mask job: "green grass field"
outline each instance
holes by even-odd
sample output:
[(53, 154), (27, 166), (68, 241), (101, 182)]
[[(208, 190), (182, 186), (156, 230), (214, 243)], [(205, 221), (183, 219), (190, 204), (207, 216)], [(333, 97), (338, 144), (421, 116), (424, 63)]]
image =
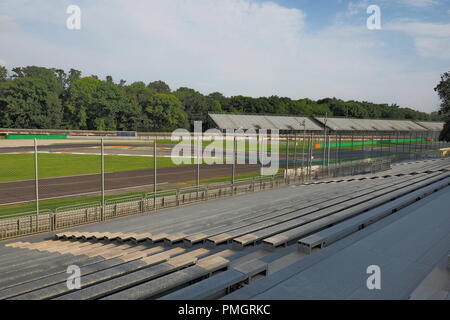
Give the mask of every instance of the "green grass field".
[[(101, 171), (101, 157), (98, 155), (52, 154), (44, 153), (38, 155), (39, 171), (39, 178), (45, 178), (98, 173)], [(34, 154), (0, 154), (0, 182), (34, 179)], [(112, 172), (134, 170), (153, 168), (153, 158), (149, 157), (129, 156), (105, 156), (105, 172)], [(174, 166), (170, 158), (162, 157), (158, 157), (157, 162), (157, 168)]]
[[(100, 155), (92, 155), (58, 154), (40, 153), (38, 157), (39, 161), (39, 178), (46, 178), (99, 173), (101, 168)], [(0, 182), (34, 179), (34, 154), (0, 154)], [(107, 155), (105, 158), (105, 172), (113, 172), (146, 169), (153, 168), (153, 157), (131, 156), (115, 156)], [(385, 149), (390, 145), (402, 145), (403, 143), (393, 142), (373, 145), (367, 140), (363, 147), (361, 142), (355, 141), (354, 144), (349, 141), (342, 141), (341, 150), (350, 149), (356, 150), (369, 147), (380, 148), (382, 145)], [(157, 157), (157, 168), (176, 166), (169, 157)], [(303, 142), (299, 142), (296, 147), (291, 143), (289, 147), (289, 153), (294, 153), (295, 149), (300, 154), (304, 147)], [(278, 146), (280, 154), (285, 154), (287, 150), (285, 143)], [(245, 144), (245, 150), (250, 151), (254, 151), (257, 146), (252, 144)], [(314, 152), (324, 148), (320, 145), (321, 148), (314, 148)], [(268, 152), (272, 151), (271, 145), (268, 145)], [(337, 148), (332, 144), (330, 150)], [(205, 147), (209, 144), (205, 142)], [(307, 150), (306, 145), (304, 150)]]

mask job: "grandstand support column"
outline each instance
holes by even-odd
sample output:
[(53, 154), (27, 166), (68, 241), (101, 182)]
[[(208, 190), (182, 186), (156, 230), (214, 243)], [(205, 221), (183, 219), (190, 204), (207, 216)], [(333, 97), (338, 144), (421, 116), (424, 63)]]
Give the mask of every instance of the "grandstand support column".
[(105, 218), (105, 175), (104, 156), (104, 140), (105, 139), (101, 138), (101, 207), (102, 205), (101, 214), (101, 220), (103, 221)]
[(37, 139), (34, 139), (34, 154), (35, 174), (35, 186), (36, 206), (36, 232), (38, 232), (38, 227), (39, 209), (39, 181), (38, 162), (38, 154), (37, 143)]

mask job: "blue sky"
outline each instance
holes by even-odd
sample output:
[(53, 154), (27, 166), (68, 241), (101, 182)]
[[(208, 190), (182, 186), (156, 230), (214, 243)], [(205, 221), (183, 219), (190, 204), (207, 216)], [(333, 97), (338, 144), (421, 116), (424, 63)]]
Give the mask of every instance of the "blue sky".
[[(115, 80), (142, 81), (164, 80), (174, 89), (183, 86), (191, 87), (205, 94), (216, 91), (229, 95), (269, 96), (276, 95), (298, 98), (308, 97), (315, 99), (331, 97), (397, 104), (429, 112), (437, 110), (440, 102), (433, 90), (443, 72), (450, 70), (450, 0), (221, 0), (33, 0), (2, 0), (0, 4), (0, 63), (10, 69), (16, 66), (37, 65), (67, 69), (72, 67), (83, 71), (84, 75), (96, 74), (102, 77), (112, 75)], [(66, 29), (67, 8), (72, 3), (81, 8), (81, 30)], [(367, 6), (377, 4), (381, 10), (381, 30), (367, 30)]]

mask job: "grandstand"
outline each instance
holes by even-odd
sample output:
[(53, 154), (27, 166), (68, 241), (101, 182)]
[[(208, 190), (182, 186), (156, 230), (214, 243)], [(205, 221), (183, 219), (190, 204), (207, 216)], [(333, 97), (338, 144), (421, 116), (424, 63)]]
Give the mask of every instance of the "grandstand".
[(236, 129), (242, 129), (246, 130), (251, 129), (257, 130), (262, 129), (276, 129), (283, 133), (303, 132), (305, 130), (312, 133), (327, 130), (334, 133), (351, 134), (376, 133), (380, 134), (385, 133), (409, 133), (413, 132), (420, 133), (435, 133), (440, 132), (443, 128), (444, 122), (431, 122), (402, 120), (380, 119), (331, 118), (321, 117), (308, 118), (304, 117), (277, 116), (257, 115), (214, 114), (213, 114), (208, 114), (214, 122), (219, 130)]
[[(426, 283), (426, 279), (438, 270), (448, 276), (448, 268), (442, 264), (448, 257), (450, 245), (450, 217), (447, 211), (450, 188), (450, 162), (448, 158), (399, 163), (385, 172), (321, 180), (310, 183), (237, 196), (231, 201), (224, 199), (114, 220), (25, 238), (8, 240), (0, 244), (0, 298), (16, 300), (29, 299), (171, 299), (405, 299), (416, 297), (449, 299), (448, 287)], [(383, 290), (367, 290), (366, 285), (366, 267), (375, 264), (381, 265)], [(69, 289), (66, 284), (68, 264), (81, 267), (82, 285), (81, 289)]]
[(231, 129), (234, 130), (240, 129), (247, 130), (251, 129), (256, 131), (262, 129), (267, 130), (276, 129), (282, 132), (303, 131), (305, 130), (309, 132), (318, 132), (323, 130), (323, 128), (313, 120), (306, 117), (273, 116), (263, 115), (246, 115), (224, 114), (211, 114), (209, 115), (216, 125), (218, 129), (223, 130)]

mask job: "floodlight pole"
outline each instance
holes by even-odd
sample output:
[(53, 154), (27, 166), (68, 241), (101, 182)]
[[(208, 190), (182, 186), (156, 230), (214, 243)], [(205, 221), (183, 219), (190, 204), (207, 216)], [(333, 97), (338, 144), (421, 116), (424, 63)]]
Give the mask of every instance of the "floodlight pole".
[(34, 150), (35, 170), (35, 185), (36, 205), (36, 231), (38, 231), (38, 226), (39, 208), (39, 182), (38, 163), (38, 156), (37, 143), (37, 139), (34, 139)]

